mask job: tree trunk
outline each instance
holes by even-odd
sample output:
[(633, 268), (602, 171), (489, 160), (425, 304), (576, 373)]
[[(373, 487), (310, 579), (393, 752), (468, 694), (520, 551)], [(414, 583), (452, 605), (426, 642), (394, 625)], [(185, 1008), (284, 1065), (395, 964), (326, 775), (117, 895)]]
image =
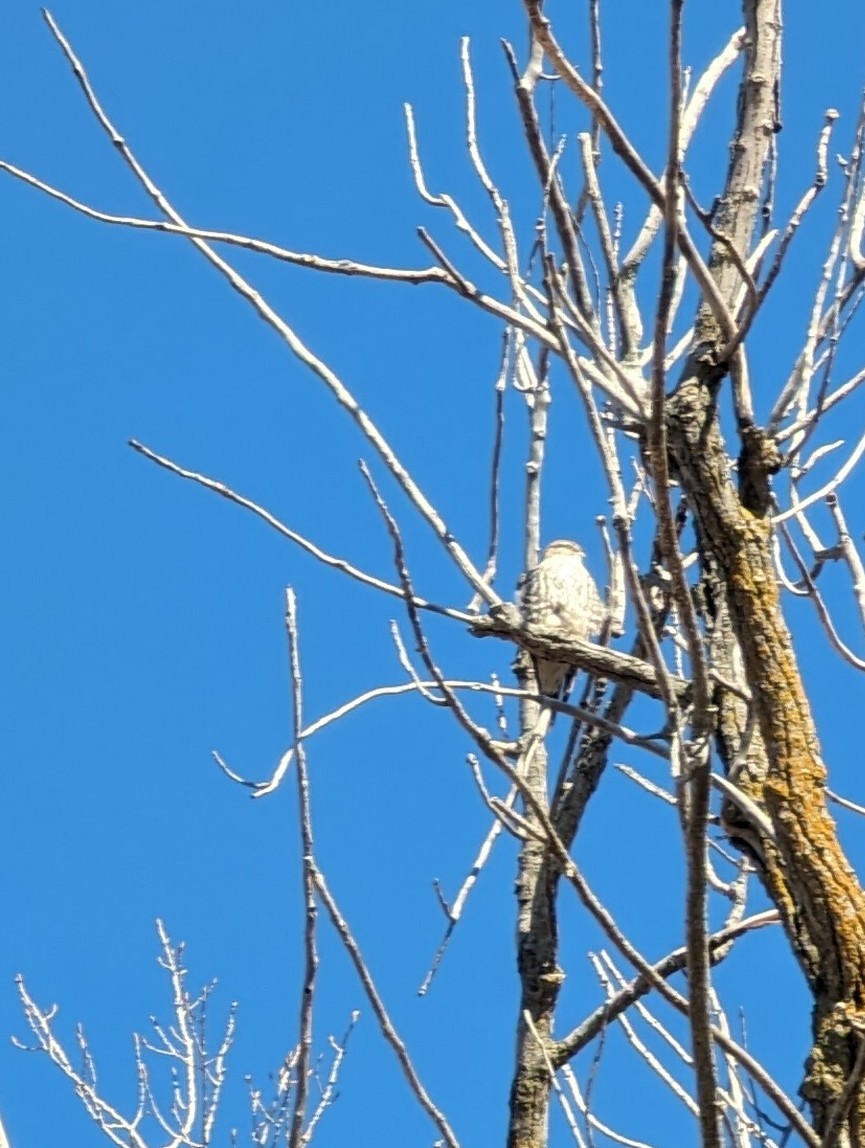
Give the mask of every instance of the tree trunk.
[[(695, 351), (665, 410), (672, 465), (695, 516), (699, 551), (724, 585), (726, 601), (759, 731), (738, 784), (766, 810), (774, 830), (774, 841), (761, 840), (761, 874), (781, 915), (789, 940), (814, 995), (813, 1044), (802, 1092), (811, 1105), (814, 1127), (822, 1136), (833, 1129), (839, 1144), (860, 1145), (865, 1129), (865, 1101), (859, 1088), (844, 1120), (838, 1102), (853, 1071), (862, 1042), (858, 1030), (865, 1005), (865, 896), (841, 847), (825, 802), (825, 773), (814, 723), (782, 611), (771, 546), (770, 477), (781, 463), (774, 443), (739, 412), (741, 448), (736, 489), (722, 438), (716, 403), (725, 366), (716, 365), (722, 339), (714, 321), (705, 310), (697, 321)], [(768, 146), (775, 123), (781, 32), (774, 0), (744, 0), (747, 42), (737, 127), (726, 191), (714, 219), (715, 230), (727, 238), (713, 245), (711, 269), (729, 307), (742, 277), (728, 251), (731, 241), (742, 256), (749, 251)], [(736, 726), (730, 707), (720, 707), (721, 725)]]
[[(520, 983), (520, 1009), (517, 1026), (516, 1065), (511, 1089), (508, 1148), (546, 1148), (548, 1141), (549, 1102), (552, 1083), (546, 1051), (551, 1038), (556, 1005), (564, 976), (557, 963), (556, 880), (549, 849), (535, 815), (529, 807), (523, 812), (529, 825), (538, 830), (539, 837), (527, 836), (521, 847), (516, 885), (517, 905), (517, 964)], [(546, 809), (548, 802), (547, 768), (548, 761), (545, 743), (535, 732), (538, 721), (545, 721), (535, 704), (529, 703), (523, 707), (524, 717), (523, 754), (520, 761), (524, 779), (539, 803)], [(521, 678), (522, 686), (531, 684)]]
[[(731, 616), (767, 759), (766, 775), (750, 779), (751, 795), (765, 807), (775, 831), (775, 842), (765, 843), (766, 883), (784, 921), (788, 936), (815, 996), (814, 1043), (803, 1093), (811, 1104), (816, 1131), (824, 1131), (829, 1114), (853, 1068), (860, 1041), (853, 1024), (865, 1005), (865, 897), (838, 841), (835, 826), (824, 804), (825, 770), (811, 713), (781, 608), (771, 548), (771, 527), (768, 510), (768, 473), (773, 459), (756, 429), (746, 433), (738, 494), (732, 483), (709, 383), (693, 378), (682, 383), (668, 404), (668, 428), (677, 470), (696, 517), (700, 549), (715, 559), (726, 585)], [(860, 1143), (858, 1131), (864, 1111), (861, 1095), (851, 1114), (850, 1144)]]

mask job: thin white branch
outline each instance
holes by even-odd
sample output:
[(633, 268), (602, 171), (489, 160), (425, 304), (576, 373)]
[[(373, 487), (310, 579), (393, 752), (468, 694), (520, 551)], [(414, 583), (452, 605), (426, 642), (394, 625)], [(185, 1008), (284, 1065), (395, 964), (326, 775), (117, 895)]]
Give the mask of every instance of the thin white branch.
[[(522, 700), (544, 701), (551, 709), (605, 730), (629, 744), (635, 745), (663, 758), (667, 751), (650, 738), (645, 738), (626, 727), (606, 720), (603, 716), (565, 702), (547, 698), (515, 687), (506, 687), (497, 682), (492, 684), (471, 680), (443, 680), (444, 689), (490, 694)], [(402, 696), (416, 692), (423, 694), (441, 688), (442, 682), (417, 678), (409, 682), (388, 686), (375, 687), (359, 695), (307, 726), (298, 736), (305, 740), (369, 702), (384, 697)], [(235, 781), (254, 788), (253, 797), (264, 797), (278, 788), (293, 760), (294, 752), (291, 747), (280, 759), (268, 781), (250, 783), (228, 769), (220, 759), (217, 764)]]
[(453, 287), (446, 271), (436, 266), (414, 269), (391, 268), (363, 263), (348, 259), (333, 259), (307, 252), (296, 252), (273, 243), (241, 234), (219, 230), (197, 228), (186, 224), (121, 215), (100, 210), (74, 197), (30, 173), (0, 158), (0, 170), (91, 219), (106, 224), (181, 236), (190, 239), (197, 238), (213, 243), (222, 243), (258, 253), (283, 262), (325, 273), (415, 284), (431, 282)]
[[(399, 598), (404, 596), (401, 588), (367, 573), (345, 560), (331, 555), (288, 527), (260, 505), (238, 493), (224, 484), (203, 474), (189, 470), (159, 454), (135, 440), (130, 440), (129, 445), (140, 454), (179, 477), (195, 482), (258, 516), (274, 529), (323, 564), (331, 567), (362, 583)], [(422, 598), (417, 598), (414, 603), (418, 608), (432, 611), (462, 622), (472, 622), (475, 616), (452, 608), (440, 606)]]
[(815, 492), (805, 498), (794, 506), (773, 516), (772, 521), (774, 525), (784, 522), (805, 510), (817, 502), (823, 500), (837, 489), (852, 472), (865, 450), (865, 433), (864, 431), (847, 460), (832, 479)]
[[(284, 341), (294, 356), (320, 380), (338, 403), (349, 415), (398, 483), (414, 507), (431, 528), (469, 584), (491, 605), (501, 600), (485, 583), (480, 574), (439, 513), (420, 488), (372, 419), (334, 371), (311, 351), (292, 328), (243, 277), (202, 239), (191, 237), (190, 242), (235, 290)], [(93, 113), (119, 153), (138, 181), (162, 213), (175, 224), (186, 228), (186, 223), (138, 161), (99, 103), (83, 67), (51, 15), (46, 11), (44, 17), (71, 66)]]
[(415, 1069), (404, 1043), (395, 1029), (376, 987), (361, 951), (328, 886), (322, 873), (313, 863), (311, 867), (317, 891), (354, 966), (378, 1021), (382, 1034), (395, 1053), (411, 1091), (437, 1128), (442, 1137), (442, 1142), (452, 1148), (459, 1148), (459, 1143), (444, 1115), (435, 1105), (423, 1085)]

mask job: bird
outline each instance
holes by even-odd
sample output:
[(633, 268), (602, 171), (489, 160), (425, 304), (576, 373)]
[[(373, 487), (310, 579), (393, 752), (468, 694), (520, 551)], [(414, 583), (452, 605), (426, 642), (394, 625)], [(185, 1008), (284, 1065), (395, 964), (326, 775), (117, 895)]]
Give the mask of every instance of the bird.
[[(596, 585), (583, 562), (584, 552), (580, 545), (570, 540), (559, 539), (549, 543), (536, 566), (525, 574), (522, 593), (523, 618), (525, 623), (564, 637), (587, 640), (598, 635), (603, 627), (607, 612)], [(563, 685), (572, 674), (573, 668), (570, 664), (537, 657), (535, 661), (539, 691), (548, 696), (559, 697)]]

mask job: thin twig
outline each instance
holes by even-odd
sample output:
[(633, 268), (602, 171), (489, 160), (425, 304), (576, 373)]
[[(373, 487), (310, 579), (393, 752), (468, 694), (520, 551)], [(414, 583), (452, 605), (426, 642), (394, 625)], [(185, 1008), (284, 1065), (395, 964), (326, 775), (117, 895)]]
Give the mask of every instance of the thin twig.
[(860, 671), (865, 670), (865, 660), (856, 656), (841, 638), (817, 585), (800, 552), (786, 523), (781, 523), (780, 531), (797, 567), (807, 595), (813, 603), (819, 620), (833, 648), (849, 665)]
[(776, 526), (807, 509), (815, 503), (825, 499), (839, 487), (853, 471), (865, 451), (865, 433), (864, 431), (847, 460), (836, 473), (834, 477), (817, 490), (793, 506), (774, 515), (771, 522)]
[[(444, 935), (425, 978), (418, 990), (418, 995), (422, 996), (427, 993), (442, 961), (446, 950), (470, 894), (492, 852), (492, 848), (503, 828), (502, 818), (497, 816), (493, 821), (480, 847), (473, 863), (454, 901), (449, 906), (444, 900), (439, 891), (440, 902), (448, 918), (448, 922)], [(513, 808), (518, 790), (513, 785), (502, 803), (509, 810)]]
[(212, 243), (220, 243), (261, 254), (278, 261), (328, 274), (414, 284), (435, 283), (453, 287), (447, 275), (439, 266), (413, 269), (392, 268), (367, 264), (348, 259), (333, 259), (307, 252), (296, 252), (267, 241), (236, 233), (203, 228), (167, 221), (120, 215), (100, 210), (74, 197), (15, 165), (0, 159), (0, 170), (93, 220), (110, 225), (180, 236), (189, 239), (197, 238)]
[[(577, 867), (556, 837), (550, 841), (564, 870), (564, 877), (571, 884), (582, 903), (619, 951), (675, 1009), (687, 1017), (689, 1010), (688, 1000), (666, 983), (664, 979), (628, 939), (616, 923), (613, 917), (594, 893)], [(810, 1148), (820, 1148), (820, 1142), (813, 1130), (807, 1123), (794, 1102), (777, 1083), (763, 1066), (742, 1047), (714, 1026), (710, 1026), (709, 1032), (713, 1040), (732, 1055), (752, 1075)]]
[(839, 115), (835, 109), (829, 109), (826, 113), (824, 126), (820, 134), (817, 149), (817, 170), (812, 184), (806, 191), (792, 213), (775, 253), (774, 259), (749, 308), (742, 319), (735, 337), (720, 354), (719, 361), (726, 361), (739, 344), (745, 339), (780, 272), (790, 245), (810, 207), (826, 185), (828, 177), (827, 154), (832, 128)]
[[(653, 1073), (661, 1080), (686, 1108), (691, 1115), (699, 1118), (699, 1106), (682, 1084), (663, 1064), (660, 1058), (651, 1050), (637, 1032), (636, 1026), (632, 1024), (626, 1013), (620, 1013), (616, 1019), (631, 1047)], [(634, 1004), (634, 1009), (649, 1028), (659, 1035), (689, 1069), (693, 1069), (693, 1059), (660, 1021), (638, 999)], [(621, 986), (626, 983), (607, 952), (603, 950), (599, 956), (591, 956), (593, 966), (609, 999), (614, 994), (610, 974), (615, 977)]]
[(591, 299), (572, 214), (558, 176), (555, 172), (543, 136), (534, 102), (534, 85), (520, 76), (514, 51), (508, 41), (501, 41), (514, 82), (514, 88), (529, 147), (541, 184), (549, 198), (550, 207), (575, 286), (579, 312), (587, 329), (591, 331), (598, 342), (603, 343), (602, 334)]
[[(398, 598), (402, 598), (402, 590), (398, 587), (363, 571), (345, 560), (331, 555), (286, 526), (263, 507), (216, 480), (183, 467), (133, 439), (128, 444), (137, 452), (173, 474), (202, 486), (258, 516), (281, 535), (287, 538), (324, 565), (329, 566), (360, 582)], [(475, 615), (417, 598), (415, 605), (419, 608), (464, 622), (474, 621)]]
[(865, 806), (856, 803), (838, 794), (832, 790), (827, 788), (826, 793), (827, 799), (850, 811), (865, 817)]
[[(553, 35), (549, 20), (543, 15), (542, 0), (523, 0), (534, 34), (538, 38), (560, 77), (598, 120), (616, 153), (647, 192), (654, 203), (663, 210), (666, 197), (659, 184), (605, 104), (569, 61)], [(711, 274), (683, 223), (677, 231), (677, 241), (701, 290), (706, 301), (725, 335), (731, 339), (735, 332), (735, 324)]]
[(304, 1124), (308, 1100), (310, 1067), (313, 1039), (313, 1016), (319, 959), (316, 940), (317, 918), (314, 872), (314, 849), (310, 789), (305, 746), (300, 735), (303, 725), (303, 682), (299, 650), (296, 595), (290, 586), (286, 591), (286, 630), (288, 634), (292, 691), (292, 710), (298, 793), (298, 814), (300, 825), (304, 902), (304, 972), (301, 996), (298, 1032), (298, 1053), (294, 1099), (288, 1143), (289, 1148), (300, 1148), (308, 1141), (304, 1134)]
[(382, 1034), (395, 1053), (414, 1096), (435, 1125), (449, 1148), (459, 1148), (459, 1142), (442, 1112), (438, 1109), (423, 1086), (406, 1048), (391, 1020), (376, 987), (356, 940), (331, 893), (323, 875), (313, 862), (311, 869), (317, 891), (354, 966), (378, 1021)]
[[(491, 455), (489, 489), (490, 518), (487, 562), (483, 572), (484, 581), (489, 585), (493, 585), (497, 571), (501, 523), (500, 489), (505, 425), (505, 396), (507, 379), (510, 372), (511, 346), (516, 333), (508, 326), (504, 332), (501, 364), (494, 388), (494, 421), (493, 444)], [(470, 610), (479, 605), (476, 598), (470, 604)]]
[(853, 590), (858, 604), (861, 622), (865, 626), (865, 566), (851, 537), (838, 497), (834, 493), (827, 496), (826, 502), (837, 531), (838, 542), (843, 560), (848, 567), (853, 583)]
[[(371, 418), (337, 375), (305, 345), (293, 329), (244, 278), (202, 239), (191, 237), (190, 242), (229, 283), (236, 292), (278, 333), (294, 355), (323, 383), (337, 402), (349, 415), (398, 483), (414, 507), (431, 528), (457, 567), (472, 587), (490, 604), (500, 599), (484, 582), (480, 574), (439, 513), (419, 487)], [(43, 17), (67, 59), (93, 113), (116, 149), (135, 177), (162, 213), (175, 224), (186, 228), (186, 223), (146, 172), (101, 106), (80, 61), (49, 12), (43, 9)]]
[[(667, 750), (655, 738), (645, 737), (626, 727), (591, 712), (556, 699), (550, 699), (530, 691), (472, 680), (444, 679), (447, 690), (491, 694), (520, 700), (541, 701), (569, 717), (595, 725), (630, 745), (638, 746), (663, 759), (667, 757)], [(438, 687), (438, 681), (416, 679), (410, 682), (389, 686), (379, 686), (364, 692), (312, 723), (300, 733), (304, 741), (368, 702), (381, 698), (403, 696), (419, 692), (423, 695)], [(264, 781), (250, 781), (231, 769), (218, 753), (213, 754), (219, 768), (234, 782), (254, 790), (252, 797), (263, 797), (275, 791), (280, 785), (294, 758), (293, 745), (282, 756), (268, 779)], [(435, 702), (446, 701), (444, 697)]]

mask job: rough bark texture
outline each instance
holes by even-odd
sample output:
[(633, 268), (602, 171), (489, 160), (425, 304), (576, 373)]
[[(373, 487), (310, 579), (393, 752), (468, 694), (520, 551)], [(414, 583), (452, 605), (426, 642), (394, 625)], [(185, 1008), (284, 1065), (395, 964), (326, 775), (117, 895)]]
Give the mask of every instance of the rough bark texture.
[[(511, 1091), (508, 1148), (546, 1148), (551, 1084), (549, 1065), (554, 1061), (556, 1042), (551, 1038), (558, 996), (565, 977), (557, 962), (558, 943), (556, 909), (561, 870), (544, 843), (528, 840), (521, 851), (517, 883), (518, 917), (518, 966), (521, 988), (520, 1016), (517, 1033), (516, 1067)], [(564, 846), (569, 850), (579, 830), (583, 814), (605, 770), (612, 734), (596, 727), (584, 729), (551, 810), (552, 822)], [(543, 745), (529, 760), (527, 774), (536, 796), (547, 796), (547, 757)], [(623, 718), (634, 692), (628, 685), (618, 684), (601, 712), (608, 721), (615, 723)], [(639, 639), (628, 658), (630, 663), (644, 665), (645, 652)], [(667, 616), (666, 604), (652, 618), (659, 631)], [(523, 1019), (526, 1011), (532, 1019), (534, 1034)], [(532, 687), (517, 669), (521, 685)], [(538, 1036), (542, 1034), (545, 1048), (538, 1044)]]
[[(665, 401), (665, 426), (671, 475), (679, 482), (693, 514), (706, 585), (711, 593), (709, 646), (712, 663), (729, 680), (744, 681), (750, 691), (755, 730), (748, 733), (748, 705), (727, 690), (717, 690), (718, 742), (727, 764), (737, 758), (736, 784), (765, 811), (772, 825), (773, 839), (757, 831), (737, 811), (728, 811), (731, 836), (745, 842), (759, 862), (761, 877), (780, 914), (790, 943), (814, 996), (813, 1045), (801, 1094), (809, 1101), (815, 1131), (843, 1148), (865, 1144), (865, 1099), (858, 1083), (845, 1090), (855, 1069), (865, 1030), (865, 896), (839, 842), (825, 803), (825, 772), (813, 719), (781, 608), (772, 551), (770, 481), (780, 462), (774, 442), (755, 424), (742, 363), (728, 352), (730, 333), (704, 303), (697, 317), (693, 350), (678, 385)], [(742, 263), (753, 245), (777, 115), (781, 52), (780, 0), (743, 0), (746, 34), (737, 115), (725, 188), (714, 215), (709, 270), (735, 325), (735, 301), (743, 284)], [(550, 1087), (549, 1069), (539, 1042), (549, 1041), (562, 975), (556, 963), (555, 873), (540, 843), (524, 843), (518, 880), (521, 1007), (532, 1019), (531, 1029), (521, 1017), (517, 1043), (517, 1067), (512, 1091), (509, 1148), (546, 1148)], [(572, 773), (579, 808), (566, 801), (556, 810), (563, 841), (570, 847), (585, 803), (603, 770), (606, 736), (597, 731), (587, 740), (586, 774)], [(730, 373), (740, 447), (737, 483), (722, 436), (717, 404)], [(537, 798), (546, 801), (546, 760), (539, 748), (529, 763), (529, 781)], [(619, 696), (645, 686), (631, 665), (619, 677)]]
[[(865, 1006), (865, 897), (840, 845), (825, 803), (825, 770), (811, 713), (782, 612), (771, 550), (771, 525), (757, 484), (758, 464), (748, 464), (748, 479), (740, 493), (734, 487), (720, 435), (711, 386), (693, 377), (681, 384), (668, 407), (669, 438), (679, 474), (695, 512), (701, 549), (712, 555), (726, 584), (732, 624), (739, 643), (767, 761), (764, 775), (759, 768), (739, 781), (766, 808), (776, 833), (775, 845), (764, 843), (765, 882), (784, 920), (792, 946), (815, 995), (814, 1044), (803, 1092), (811, 1103), (815, 1127), (820, 1132), (852, 1069), (860, 1041), (850, 1024)], [(858, 1128), (863, 1114), (861, 1100), (851, 1117), (850, 1144), (860, 1143)], [(763, 488), (768, 491), (768, 477), (764, 470)]]
[[(611, 649), (571, 637), (564, 638), (559, 634), (526, 624), (519, 609), (510, 602), (491, 607), (489, 614), (478, 618), (471, 624), (470, 631), (477, 637), (493, 636), (515, 641), (524, 649), (538, 657), (552, 660), (556, 659), (618, 683), (625, 687), (657, 698), (662, 697), (656, 670), (641, 656)], [(678, 701), (684, 701), (691, 694), (690, 682), (671, 673), (667, 677), (670, 687)]]
[[(511, 1117), (508, 1140), (509, 1148), (536, 1148), (547, 1144), (550, 1086), (550, 1076), (545, 1050), (551, 1039), (555, 1009), (564, 974), (557, 964), (557, 933), (555, 911), (554, 877), (550, 870), (548, 851), (540, 842), (527, 842), (523, 850), (517, 885), (518, 915), (518, 965), (521, 987), (520, 1015), (517, 1036), (517, 1070), (514, 1075), (510, 1100)], [(531, 1017), (533, 1032), (524, 1019), (526, 1012)]]
[[(783, 919), (787, 935), (814, 995), (813, 1047), (802, 1092), (810, 1102), (815, 1129), (822, 1134), (833, 1120), (833, 1108), (852, 1072), (861, 1038), (855, 1030), (865, 1005), (865, 896), (839, 842), (824, 799), (825, 772), (813, 719), (781, 608), (771, 548), (768, 481), (779, 463), (772, 443), (755, 425), (740, 425), (739, 486), (735, 488), (720, 431), (716, 402), (722, 371), (715, 365), (722, 340), (713, 319), (703, 312), (697, 327), (697, 349), (667, 407), (667, 430), (676, 473), (695, 512), (699, 548), (723, 584), (732, 629), (739, 644), (744, 675), (750, 689), (760, 736), (751, 745), (738, 784), (766, 809), (775, 831), (775, 842), (761, 842), (763, 879)], [(738, 126), (725, 195), (714, 224), (742, 254), (748, 250), (755, 221), (768, 144), (775, 123), (775, 96), (780, 56), (780, 29), (774, 0), (746, 0), (747, 58), (740, 93)], [(710, 267), (726, 301), (731, 301), (739, 273), (724, 242), (715, 243)], [(837, 1144), (859, 1145), (865, 1133), (865, 1104), (860, 1090), (837, 1134)], [(742, 716), (728, 706), (720, 718), (729, 735), (742, 734)]]
[[(557, 963), (558, 946), (555, 891), (557, 881), (548, 849), (533, 811), (526, 809), (525, 815), (530, 825), (538, 829), (540, 836), (527, 838), (521, 847), (516, 885), (517, 905), (517, 963), (521, 989), (517, 1035), (516, 1064), (511, 1091), (508, 1148), (543, 1148), (548, 1140), (550, 1077), (545, 1051), (551, 1039), (556, 1005), (564, 975)], [(522, 766), (524, 780), (540, 804), (546, 808), (548, 801), (547, 771), (548, 763), (545, 743), (532, 732), (540, 714), (536, 705), (524, 706), (524, 726)], [(534, 675), (526, 673), (524, 657), (516, 670), (522, 688), (535, 689)]]

